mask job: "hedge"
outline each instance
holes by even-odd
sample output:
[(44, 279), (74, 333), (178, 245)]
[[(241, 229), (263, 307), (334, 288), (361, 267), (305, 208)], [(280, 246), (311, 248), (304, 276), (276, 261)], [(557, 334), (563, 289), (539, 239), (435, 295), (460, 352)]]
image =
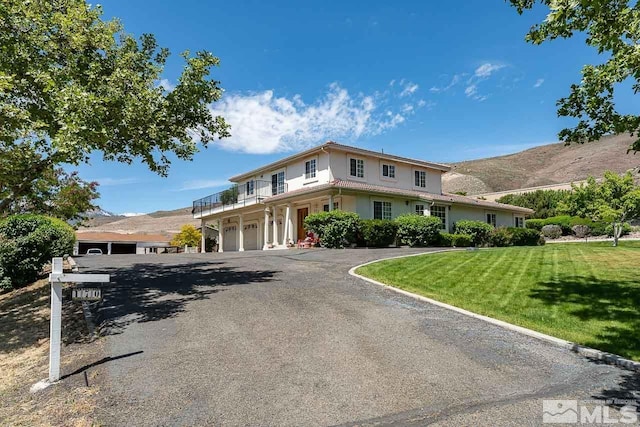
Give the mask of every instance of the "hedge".
[(468, 247), (472, 246), (472, 237), (469, 235), (448, 233), (446, 232), (441, 232), (438, 241), (438, 245), (444, 247)]
[(11, 216), (0, 222), (0, 289), (5, 290), (24, 286), (37, 280), (43, 266), (49, 262), (52, 258), (72, 253), (75, 237), (74, 230), (67, 224), (59, 219), (38, 215), (25, 214)]
[(530, 246), (543, 245), (545, 240), (541, 238), (541, 234), (537, 230), (515, 227), (499, 227), (492, 231), (490, 238), (490, 242), (492, 246), (500, 247), (515, 246)]
[(398, 216), (395, 220), (397, 227), (397, 238), (401, 243), (412, 247), (417, 246), (426, 246), (437, 243), (439, 235), (439, 231), (442, 223), (440, 218), (436, 217), (426, 216), (414, 214), (406, 214)]
[(397, 231), (397, 223), (391, 220), (373, 219), (364, 219), (359, 222), (358, 244), (369, 247), (387, 247), (395, 243)]
[(482, 221), (464, 220), (459, 220), (454, 225), (454, 234), (464, 234), (472, 236), (472, 241), (474, 245), (481, 245), (488, 244), (490, 235), (494, 228), (493, 226)]
[[(573, 228), (578, 225), (588, 226), (592, 236), (608, 235), (612, 236), (612, 227), (610, 224), (600, 221), (594, 221), (588, 218), (577, 217), (573, 216), (564, 215), (547, 218), (548, 219), (530, 219), (526, 221), (526, 228), (542, 231), (543, 226), (550, 225), (558, 225), (561, 229), (562, 235), (573, 235)], [(632, 230), (629, 224), (625, 223), (623, 227), (623, 235), (627, 234)]]
[(305, 218), (304, 223), (305, 228), (317, 235), (320, 240), (321, 246), (329, 248), (342, 248), (356, 242), (356, 238), (358, 230), (359, 216), (355, 213), (336, 210), (328, 212), (321, 212), (309, 215)]

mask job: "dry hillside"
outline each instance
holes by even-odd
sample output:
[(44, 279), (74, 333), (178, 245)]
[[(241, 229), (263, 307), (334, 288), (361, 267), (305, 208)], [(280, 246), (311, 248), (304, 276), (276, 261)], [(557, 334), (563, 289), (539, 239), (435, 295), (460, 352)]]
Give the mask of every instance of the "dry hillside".
[(145, 233), (162, 234), (170, 236), (179, 232), (182, 225), (187, 224), (200, 225), (200, 220), (194, 220), (191, 213), (191, 207), (186, 208), (182, 208), (171, 211), (159, 211), (143, 215), (131, 217), (122, 217), (116, 221), (94, 225), (90, 224), (86, 227), (81, 227), (80, 230), (85, 230), (109, 232), (132, 233)]
[(448, 192), (465, 191), (469, 194), (475, 194), (570, 182), (584, 179), (591, 175), (600, 177), (606, 169), (621, 173), (640, 166), (640, 154), (626, 153), (633, 139), (625, 134), (611, 137), (606, 137), (597, 142), (582, 144), (574, 144), (566, 146), (562, 143), (551, 144), (534, 148), (510, 155), (462, 162), (452, 164), (452, 171), (443, 176), (443, 190)]

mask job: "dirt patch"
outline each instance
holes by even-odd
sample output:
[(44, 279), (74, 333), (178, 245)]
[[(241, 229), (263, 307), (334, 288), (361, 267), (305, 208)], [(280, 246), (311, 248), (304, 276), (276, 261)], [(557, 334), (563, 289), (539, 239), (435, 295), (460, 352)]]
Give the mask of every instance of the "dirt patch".
[(26, 287), (0, 295), (0, 425), (25, 426), (91, 426), (100, 425), (94, 415), (95, 399), (99, 389), (96, 383), (101, 373), (99, 369), (83, 370), (84, 367), (102, 358), (102, 344), (90, 335), (83, 316), (81, 303), (71, 301), (71, 286), (63, 288), (63, 324), (62, 336), (63, 342), (61, 371), (63, 378), (60, 383), (35, 394), (28, 392), (31, 385), (48, 376), (49, 327), (50, 311), (50, 287), (46, 278)]

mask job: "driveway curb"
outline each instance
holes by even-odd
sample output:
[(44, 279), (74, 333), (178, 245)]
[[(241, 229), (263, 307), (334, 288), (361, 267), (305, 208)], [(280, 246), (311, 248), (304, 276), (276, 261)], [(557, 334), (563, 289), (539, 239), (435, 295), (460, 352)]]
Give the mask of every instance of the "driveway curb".
[(389, 257), (367, 262), (353, 267), (348, 272), (350, 275), (401, 294), (408, 296), (417, 300), (429, 303), (461, 314), (484, 321), (508, 330), (514, 331), (555, 345), (564, 348), (588, 358), (593, 359), (634, 371), (640, 372), (640, 363), (627, 359), (615, 354), (609, 353), (578, 344), (545, 334), (526, 328), (476, 313), (416, 294), (383, 283), (356, 273), (357, 269), (364, 266), (388, 260), (441, 253), (445, 252), (456, 251), (456, 249), (445, 249), (443, 250), (414, 254)]

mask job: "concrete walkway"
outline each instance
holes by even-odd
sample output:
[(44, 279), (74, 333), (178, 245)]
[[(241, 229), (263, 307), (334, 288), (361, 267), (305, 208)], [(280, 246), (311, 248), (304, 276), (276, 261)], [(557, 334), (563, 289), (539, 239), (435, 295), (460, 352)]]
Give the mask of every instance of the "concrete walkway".
[(99, 412), (106, 425), (279, 425), (301, 426), (350, 424), (367, 425), (542, 425), (542, 399), (584, 399), (629, 398), (638, 385), (638, 377), (627, 371), (589, 361), (552, 345), (372, 285), (346, 274), (351, 266), (375, 259), (421, 251), (409, 249), (363, 250), (325, 250), (321, 249), (213, 254), (82, 257), (77, 260), (82, 272), (110, 272), (116, 285), (110, 288), (96, 313), (105, 335), (106, 356), (125, 356), (104, 364)]

